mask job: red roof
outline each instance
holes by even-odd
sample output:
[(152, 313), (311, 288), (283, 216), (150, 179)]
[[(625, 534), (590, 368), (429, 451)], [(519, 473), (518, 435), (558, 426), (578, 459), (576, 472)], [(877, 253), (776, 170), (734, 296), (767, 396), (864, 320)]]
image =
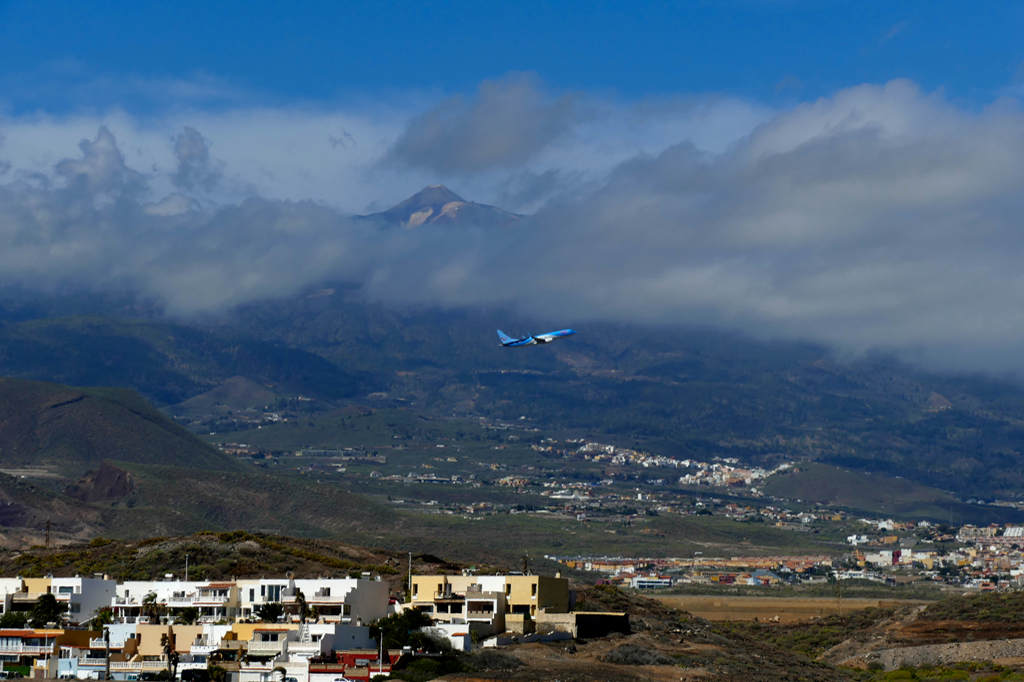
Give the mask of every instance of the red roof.
[(208, 585), (204, 586), (200, 586), (199, 590), (200, 589), (219, 588), (230, 588), (235, 586), (235, 583), (212, 583)]

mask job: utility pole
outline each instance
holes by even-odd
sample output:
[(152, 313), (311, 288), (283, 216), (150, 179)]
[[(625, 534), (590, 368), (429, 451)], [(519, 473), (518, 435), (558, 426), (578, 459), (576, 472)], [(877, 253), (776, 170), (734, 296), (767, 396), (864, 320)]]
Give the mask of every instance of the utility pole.
[(412, 553), (410, 550), (409, 555), (409, 578), (408, 583), (409, 603), (411, 604), (413, 600), (412, 591), (413, 587), (412, 582)]
[(184, 577), (185, 582), (188, 582), (189, 557), (189, 556), (188, 552), (185, 555), (185, 579)]

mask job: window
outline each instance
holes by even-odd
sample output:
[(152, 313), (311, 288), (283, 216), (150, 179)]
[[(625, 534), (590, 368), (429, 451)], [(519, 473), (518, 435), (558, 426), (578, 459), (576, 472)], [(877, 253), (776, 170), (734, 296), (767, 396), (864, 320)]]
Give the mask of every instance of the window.
[(329, 587), (324, 587), (326, 588), (322, 588), (322, 596), (326, 597), (330, 597), (331, 595), (331, 588)]
[(535, 583), (531, 585), (531, 594), (534, 598), (537, 594), (538, 585)]
[(279, 585), (267, 585), (266, 596), (269, 601), (277, 602), (281, 600), (281, 592), (283, 586)]
[(249, 601), (251, 602), (255, 601), (255, 590), (256, 589), (252, 588), (249, 591)]
[(443, 584), (438, 584), (437, 587), (437, 593), (443, 593)]
[(266, 596), (266, 587), (265, 585), (261, 585), (261, 597), (265, 598)]
[(510, 584), (506, 584), (505, 588), (505, 592), (506, 596), (510, 596), (512, 588)]
[(61, 586), (57, 589), (59, 594), (72, 594), (74, 590), (72, 586)]
[(81, 604), (77, 603), (71, 603), (70, 606), (70, 612), (73, 613), (80, 613), (81, 611)]
[(418, 583), (414, 583), (413, 586), (413, 596), (417, 596), (418, 594)]

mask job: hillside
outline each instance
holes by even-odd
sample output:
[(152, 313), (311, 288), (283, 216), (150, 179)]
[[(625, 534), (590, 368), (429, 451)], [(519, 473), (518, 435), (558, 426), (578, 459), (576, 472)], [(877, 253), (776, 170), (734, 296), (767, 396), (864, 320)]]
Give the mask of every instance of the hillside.
[(763, 487), (764, 493), (782, 498), (843, 508), (859, 512), (907, 518), (920, 518), (943, 522), (958, 522), (966, 518), (974, 519), (976, 523), (1004, 522), (1024, 518), (1017, 510), (997, 509), (965, 504), (945, 492), (913, 482), (848, 470), (817, 463), (799, 464), (795, 470), (774, 476)]
[(32, 465), (60, 467), (63, 475), (97, 467), (106, 459), (143, 464), (160, 464), (198, 469), (232, 471), (238, 469), (235, 461), (172, 422), (135, 393), (127, 389), (81, 388), (49, 383), (0, 378), (0, 456), (5, 467)]
[(216, 331), (150, 320), (76, 316), (38, 319), (0, 321), (0, 375), (17, 378), (89, 386), (122, 386), (136, 391), (158, 406), (178, 404), (215, 388), (233, 377), (243, 377), (283, 394), (303, 393), (327, 400), (343, 399), (364, 391), (363, 380), (308, 352)]
[[(979, 376), (947, 376), (921, 371), (888, 357), (869, 357), (847, 362), (837, 360), (826, 348), (800, 343), (767, 343), (724, 332), (682, 328), (654, 329), (561, 320), (529, 320), (508, 311), (445, 311), (383, 306), (361, 300), (358, 292), (339, 285), (328, 295), (248, 305), (226, 317), (226, 324), (239, 334), (304, 349), (351, 371), (375, 372), (390, 398), (443, 414), (459, 413), (513, 421), (524, 415), (533, 425), (683, 458), (735, 457), (749, 463), (771, 466), (785, 460), (814, 460), (840, 467), (910, 480), (967, 498), (993, 499), (1024, 492), (1024, 387)], [(500, 349), (493, 335), (497, 327), (513, 334), (560, 327), (580, 328), (580, 334), (546, 348)]]
[(166, 412), (176, 417), (190, 418), (199, 416), (218, 415), (227, 415), (234, 412), (259, 411), (277, 402), (279, 396), (262, 385), (244, 377), (236, 376), (228, 379), (215, 388), (175, 405), (166, 408)]

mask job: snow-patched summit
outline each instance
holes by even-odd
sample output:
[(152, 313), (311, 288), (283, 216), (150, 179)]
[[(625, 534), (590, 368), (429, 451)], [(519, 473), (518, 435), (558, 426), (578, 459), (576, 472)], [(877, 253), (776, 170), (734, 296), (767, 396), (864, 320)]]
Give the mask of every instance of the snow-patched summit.
[(521, 216), (491, 206), (466, 201), (443, 185), (432, 185), (384, 212), (371, 214), (363, 217), (385, 225), (398, 226), (409, 229), (428, 224), (463, 226), (496, 227), (505, 226), (519, 220)]

